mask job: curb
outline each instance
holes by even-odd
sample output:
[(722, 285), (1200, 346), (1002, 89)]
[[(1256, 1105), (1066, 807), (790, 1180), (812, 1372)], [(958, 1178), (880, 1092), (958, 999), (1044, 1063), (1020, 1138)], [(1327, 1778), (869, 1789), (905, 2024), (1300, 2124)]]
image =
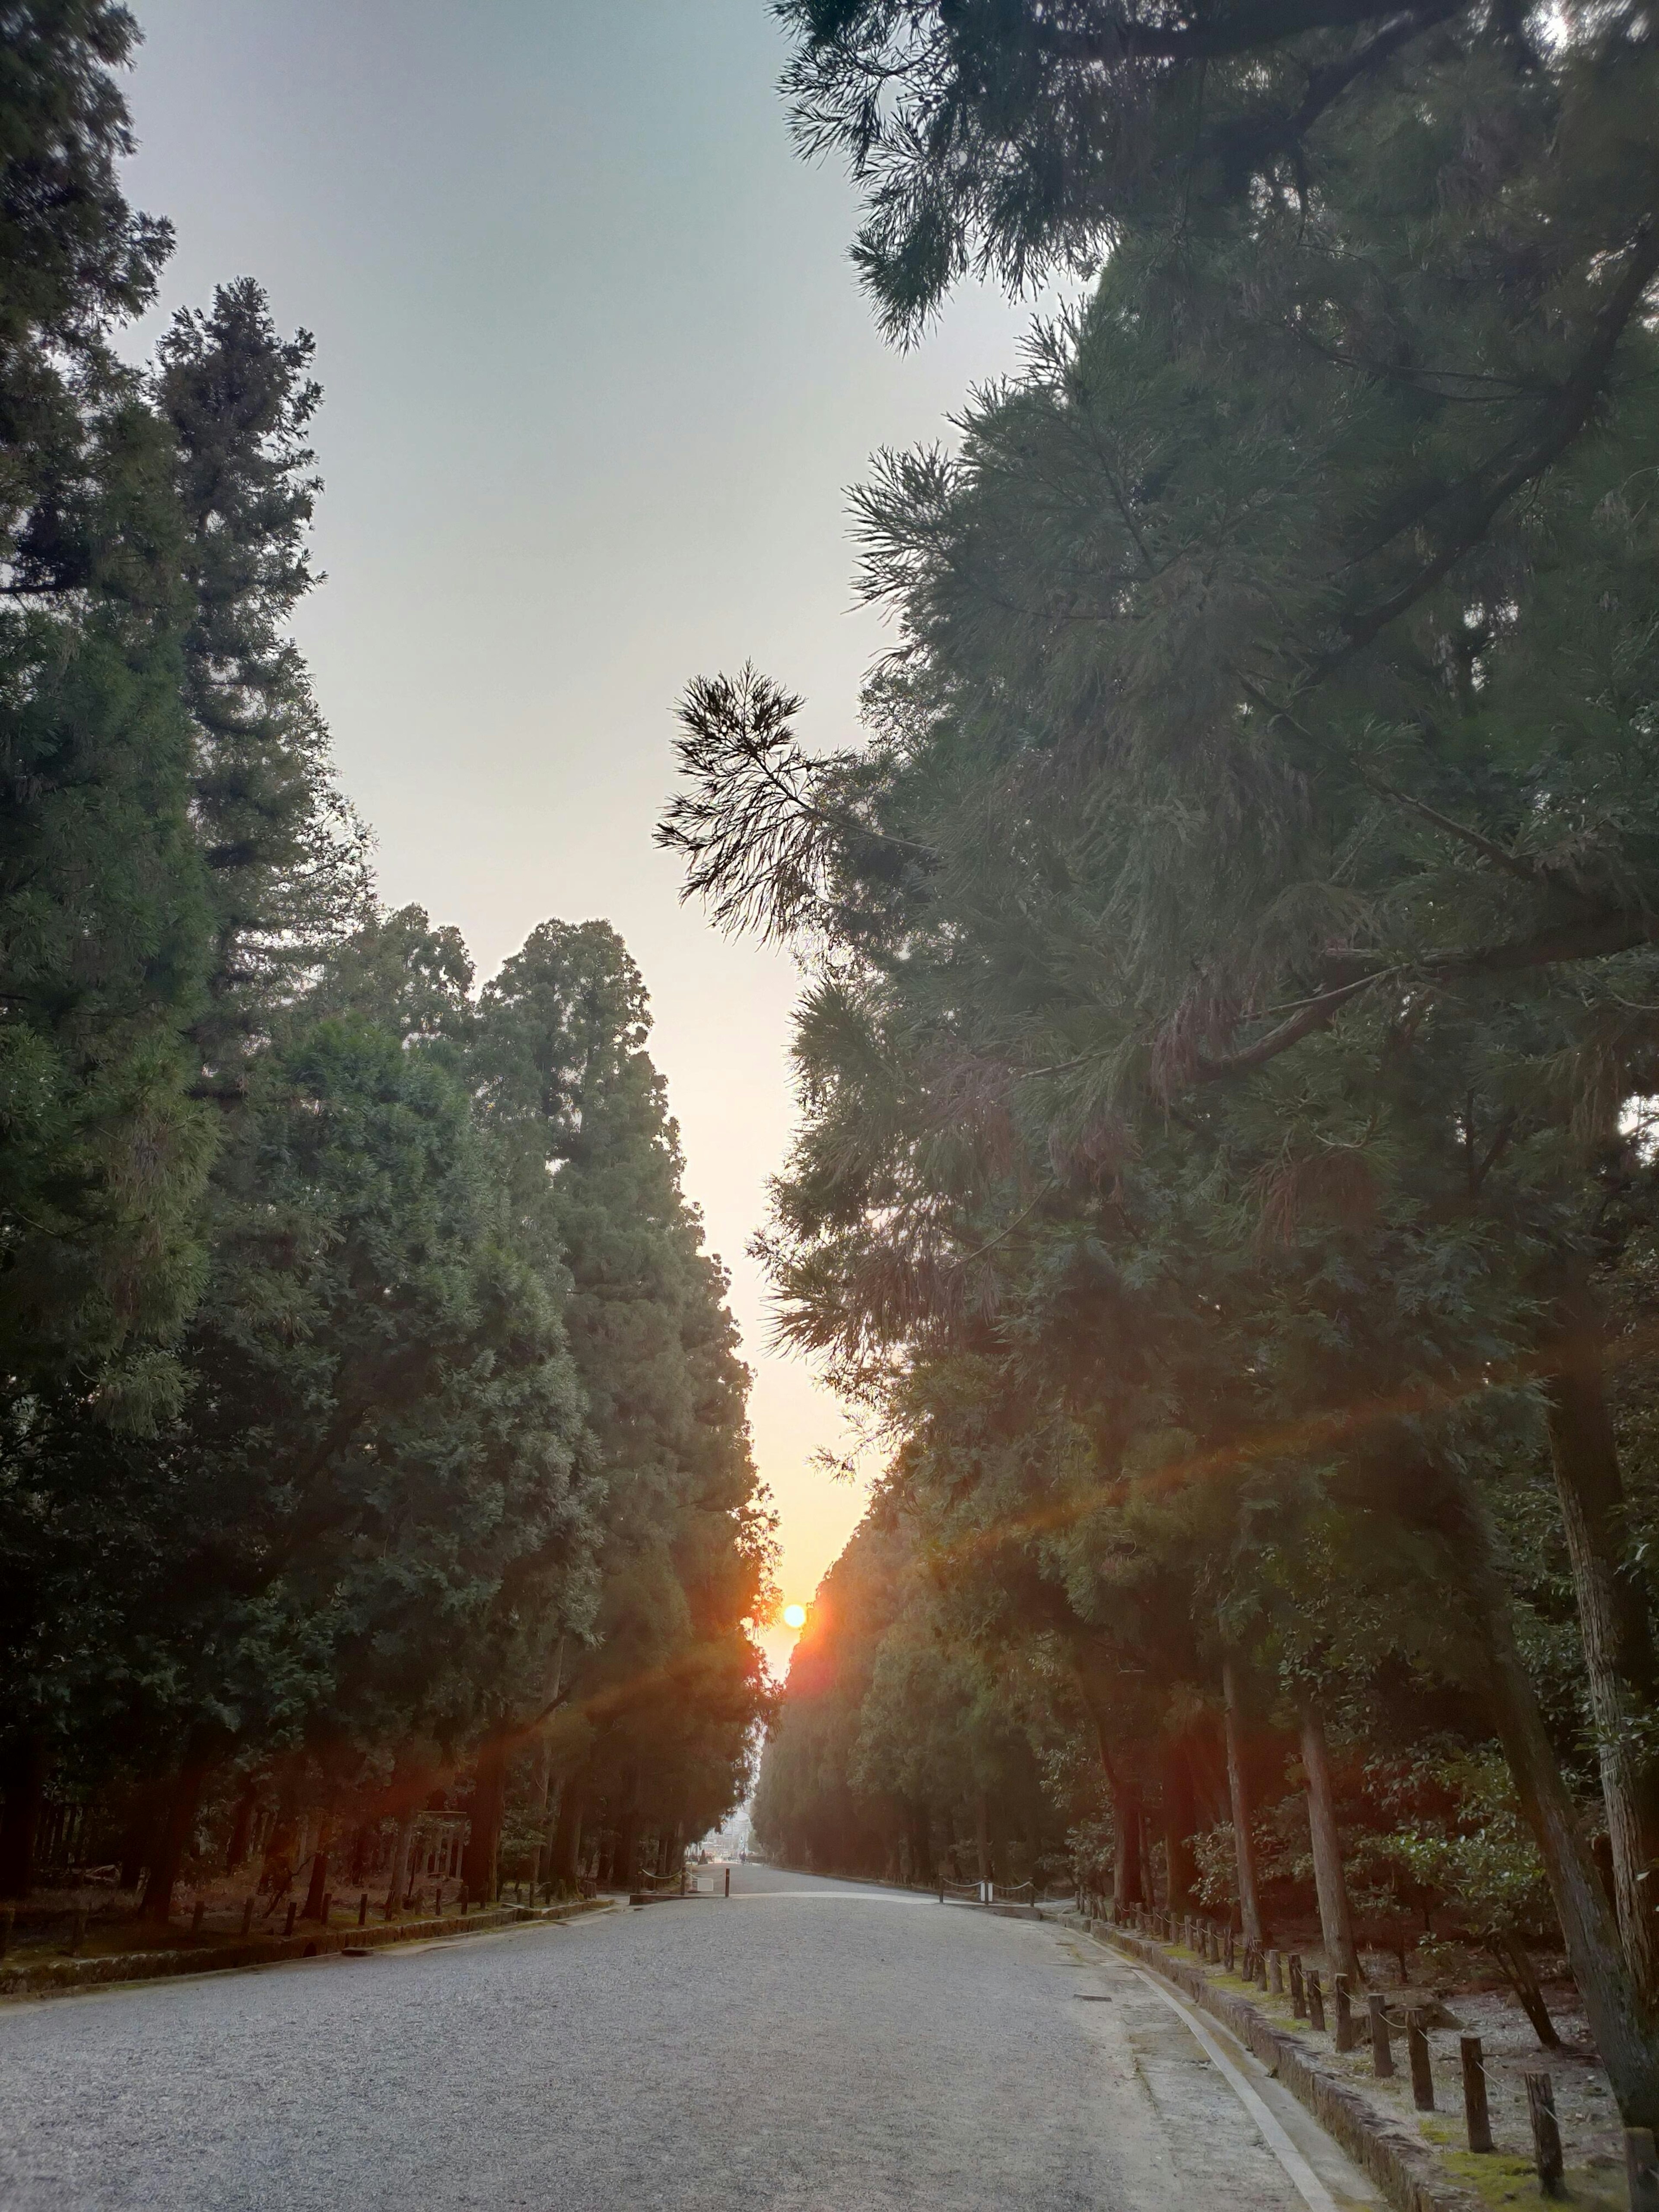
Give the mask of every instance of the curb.
[(1219, 2021), (1304, 2106), (1324, 2130), (1384, 2192), (1399, 2212), (1476, 2212), (1481, 2200), (1449, 2178), (1429, 2146), (1365, 2099), (1352, 2082), (1322, 2068), (1302, 2039), (1287, 2033), (1244, 1999), (1217, 1988), (1201, 1971), (1170, 1959), (1160, 1945), (1119, 1929), (1073, 1914), (1069, 1923), (1160, 1976), (1202, 2010)]
[(72, 1995), (82, 1990), (126, 1984), (170, 1977), (227, 1972), (352, 1951), (378, 1949), (399, 1943), (493, 1932), (520, 1923), (556, 1923), (612, 1907), (614, 1899), (582, 1899), (552, 1907), (504, 1906), (464, 1917), (422, 1918), (252, 1940), (210, 1950), (157, 1950), (82, 1959), (55, 1959), (0, 1970), (0, 1999)]

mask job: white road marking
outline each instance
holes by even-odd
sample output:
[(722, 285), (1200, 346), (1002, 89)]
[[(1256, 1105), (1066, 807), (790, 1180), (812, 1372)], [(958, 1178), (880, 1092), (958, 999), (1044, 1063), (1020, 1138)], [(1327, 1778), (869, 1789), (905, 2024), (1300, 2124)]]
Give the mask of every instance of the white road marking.
[(1339, 2212), (1338, 2206), (1277, 2118), (1195, 2013), (1153, 1976), (1137, 1966), (1131, 1970), (1182, 2019), (1230, 2085), (1310, 2212)]

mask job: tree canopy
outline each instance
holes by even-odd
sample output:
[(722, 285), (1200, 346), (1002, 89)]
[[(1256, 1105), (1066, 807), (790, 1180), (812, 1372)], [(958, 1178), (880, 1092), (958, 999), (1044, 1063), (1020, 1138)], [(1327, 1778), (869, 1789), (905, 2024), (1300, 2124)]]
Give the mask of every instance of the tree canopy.
[[(1645, 1462), (1625, 1447), (1649, 1370), (1632, 1306), (1653, 1209), (1654, 544), (1655, 56), (1647, 18), (1616, 9), (1569, 21), (1505, 10), (1227, 9), (803, 5), (781, 11), (797, 41), (789, 87), (809, 145), (848, 152), (868, 196), (857, 255), (890, 328), (908, 331), (970, 265), (1017, 283), (1097, 260), (1085, 296), (1033, 334), (1024, 373), (972, 397), (953, 447), (881, 455), (854, 501), (865, 596), (892, 616), (898, 641), (870, 678), (862, 744), (822, 754), (794, 741), (796, 700), (756, 672), (696, 682), (683, 703), (682, 780), (660, 832), (718, 919), (791, 941), (808, 970), (795, 1033), (802, 1115), (767, 1245), (787, 1333), (868, 1408), (893, 1454), (883, 1494), (914, 1531), (930, 1595), (904, 1613), (939, 1665), (1049, 1672), (1046, 1713), (1096, 1754), (1119, 1897), (1193, 1895), (1208, 1836), (1231, 1830), (1230, 1892), (1259, 1923), (1273, 1842), (1253, 1812), (1303, 1774), (1325, 1943), (1344, 1966), (1354, 1944), (1331, 1808), (1349, 1789), (1375, 1836), (1499, 1753), (1626, 2118), (1659, 2112), (1650, 1717), (1655, 1705)], [(769, 1802), (793, 1768), (793, 1684), (769, 1759)], [(1355, 1781), (1366, 1747), (1416, 1779)], [(1601, 1832), (1614, 1913), (1592, 1860)]]

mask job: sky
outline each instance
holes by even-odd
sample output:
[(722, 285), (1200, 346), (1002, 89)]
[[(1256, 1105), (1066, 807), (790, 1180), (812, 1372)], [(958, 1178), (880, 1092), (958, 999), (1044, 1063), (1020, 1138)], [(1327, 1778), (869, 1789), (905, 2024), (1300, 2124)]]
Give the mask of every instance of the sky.
[[(851, 1443), (836, 1401), (803, 1361), (773, 1349), (766, 1286), (747, 1253), (790, 1136), (789, 1024), (799, 976), (784, 954), (720, 936), (678, 898), (678, 869), (650, 840), (672, 780), (672, 706), (693, 675), (754, 663), (808, 700), (800, 732), (814, 746), (855, 741), (860, 680), (884, 641), (878, 616), (854, 607), (846, 495), (876, 449), (942, 439), (971, 386), (1015, 369), (1030, 312), (969, 287), (912, 353), (880, 340), (846, 256), (857, 204), (842, 174), (795, 155), (776, 88), (786, 47), (763, 0), (133, 0), (146, 37), (127, 89), (140, 144), (126, 175), (134, 204), (173, 221), (179, 239), (153, 324), (244, 274), (264, 284), (279, 326), (312, 331), (325, 398), (314, 437), (325, 487), (314, 538), (324, 583), (298, 619), (346, 790), (376, 832), (381, 897), (460, 927), (483, 979), (544, 918), (610, 920), (643, 969), (692, 1196), (726, 1264), (749, 1364), (756, 1457), (780, 1516), (782, 1596), (806, 1602), (862, 1511), (863, 1492), (813, 1464)], [(766, 1638), (775, 1665), (793, 1640), (780, 1630)]]

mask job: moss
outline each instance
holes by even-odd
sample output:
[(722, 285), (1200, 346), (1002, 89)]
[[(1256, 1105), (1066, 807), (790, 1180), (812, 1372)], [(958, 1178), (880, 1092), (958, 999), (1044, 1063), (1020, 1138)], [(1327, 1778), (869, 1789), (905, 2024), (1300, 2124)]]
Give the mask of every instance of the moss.
[(1614, 2174), (1576, 2167), (1566, 2170), (1565, 2195), (1547, 2201), (1541, 2196), (1532, 2158), (1500, 2151), (1481, 2154), (1442, 2148), (1439, 2154), (1448, 2171), (1486, 2205), (1531, 2204), (1554, 2202), (1575, 2208), (1575, 2212), (1627, 2212), (1627, 2200)]

